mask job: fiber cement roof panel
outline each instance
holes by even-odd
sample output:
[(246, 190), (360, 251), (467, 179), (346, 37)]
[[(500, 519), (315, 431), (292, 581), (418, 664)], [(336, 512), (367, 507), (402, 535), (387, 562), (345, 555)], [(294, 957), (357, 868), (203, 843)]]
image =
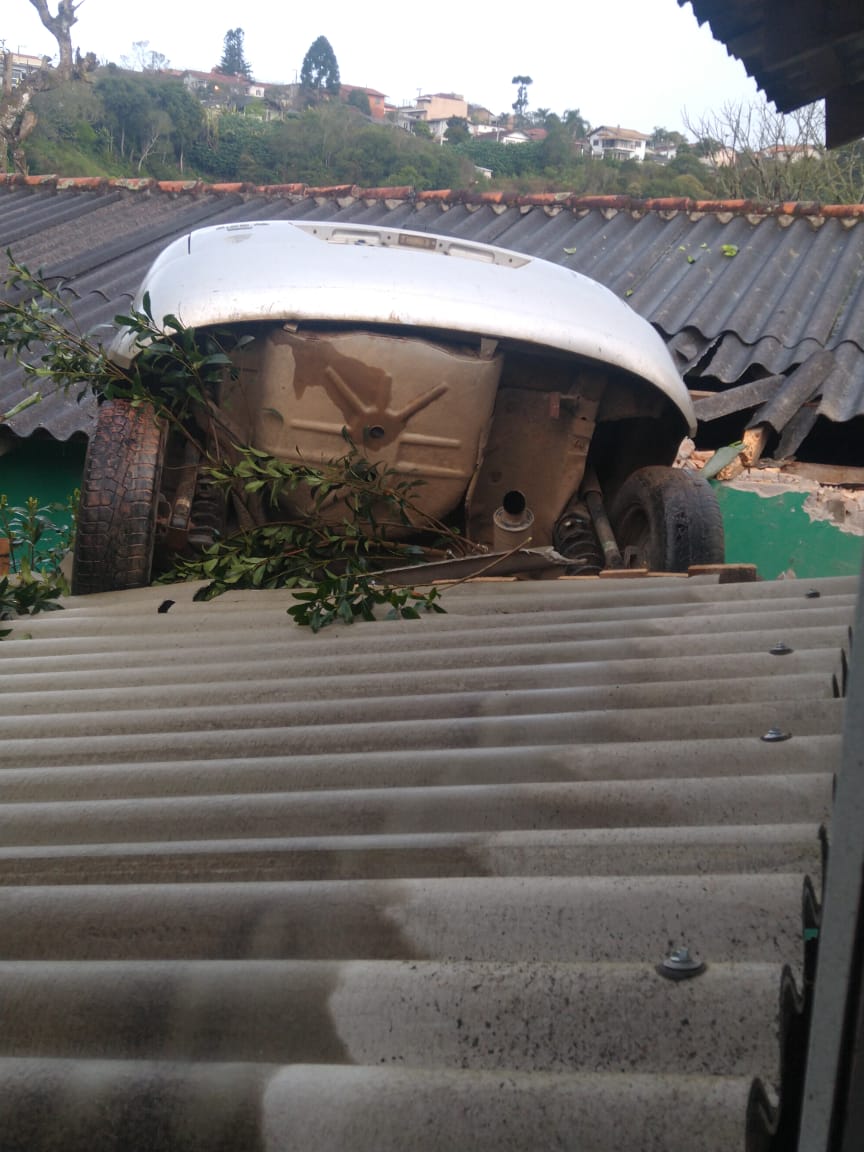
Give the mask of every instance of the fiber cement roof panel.
[[(720, 585), (713, 578), (473, 583), (445, 592), (446, 616), (329, 628), (315, 637), (287, 619), (287, 593), (236, 593), (195, 604), (192, 584), (67, 600), (64, 611), (21, 621), (3, 645), (8, 687), (0, 711), (0, 801), (6, 833), (0, 855), (0, 993), (8, 1007), (0, 1042), (5, 1135), (32, 1152), (56, 1146), (99, 1152), (123, 1143), (167, 1152), (192, 1133), (202, 1147), (388, 1149), (451, 1147), (528, 1150), (577, 1141), (600, 1152), (631, 1148), (756, 1149), (800, 1085), (794, 1078), (821, 871), (820, 825), (829, 819), (855, 579)], [(664, 981), (656, 966), (680, 944), (709, 965), (687, 982)], [(760, 739), (774, 725), (790, 734), (779, 744)], [(779, 658), (769, 650), (781, 637), (795, 651)]]

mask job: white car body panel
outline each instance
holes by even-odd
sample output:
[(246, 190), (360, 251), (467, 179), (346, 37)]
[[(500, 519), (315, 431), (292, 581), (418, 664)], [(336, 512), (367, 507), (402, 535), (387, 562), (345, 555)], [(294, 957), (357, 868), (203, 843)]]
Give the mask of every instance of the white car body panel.
[[(264, 321), (324, 321), (348, 326), (381, 325), (512, 340), (615, 366), (655, 386), (679, 409), (692, 432), (696, 422), (689, 394), (662, 339), (648, 323), (605, 287), (565, 267), (496, 247), (420, 232), (331, 223), (271, 221), (214, 226), (198, 230), (170, 244), (153, 264), (135, 301), (140, 308), (145, 291), (157, 320), (173, 314), (187, 327), (205, 327)], [(132, 335), (121, 331), (111, 351), (118, 361), (128, 362), (135, 353)]]

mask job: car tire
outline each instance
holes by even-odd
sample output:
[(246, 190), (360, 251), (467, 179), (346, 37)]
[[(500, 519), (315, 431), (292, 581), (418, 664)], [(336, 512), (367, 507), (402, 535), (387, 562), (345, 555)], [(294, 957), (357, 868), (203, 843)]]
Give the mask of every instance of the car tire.
[(164, 422), (157, 419), (153, 407), (147, 404), (135, 406), (128, 400), (111, 400), (101, 404), (95, 430), (88, 447), (81, 490), (73, 560), (72, 593), (79, 595), (146, 586), (150, 580), (156, 534), (157, 507), (165, 457), (166, 431)]
[(704, 479), (682, 470), (659, 466), (651, 466), (637, 470), (625, 480), (611, 504), (610, 520), (627, 567), (644, 567), (655, 571), (686, 572), (691, 565), (723, 563), (725, 554), (722, 514), (714, 491)]

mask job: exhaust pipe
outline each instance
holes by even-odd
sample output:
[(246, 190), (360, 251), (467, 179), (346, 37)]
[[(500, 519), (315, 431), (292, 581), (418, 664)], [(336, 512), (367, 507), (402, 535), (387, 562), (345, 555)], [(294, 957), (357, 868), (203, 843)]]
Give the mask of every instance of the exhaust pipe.
[(531, 538), (535, 514), (528, 508), (524, 494), (518, 490), (511, 490), (504, 495), (501, 506), (493, 513), (493, 551), (498, 552), (508, 552), (528, 542)]

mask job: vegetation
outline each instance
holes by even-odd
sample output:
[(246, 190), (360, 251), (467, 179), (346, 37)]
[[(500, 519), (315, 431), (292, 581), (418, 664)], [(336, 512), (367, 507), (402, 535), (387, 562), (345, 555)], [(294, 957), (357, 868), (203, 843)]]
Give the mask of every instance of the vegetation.
[(469, 159), (388, 124), (371, 123), (358, 108), (329, 101), (286, 115), (279, 104), (252, 104), (229, 92), (203, 93), (203, 102), (174, 77), (151, 71), (129, 71), (110, 66), (97, 72), (92, 82), (53, 83), (33, 93), (29, 106), (38, 122), (22, 144), (28, 172), (36, 174), (131, 176), (145, 175), (161, 179), (193, 176), (210, 181), (252, 181), (256, 183), (360, 184), (370, 186), (410, 184), (418, 188), (471, 186), (474, 171)]
[[(137, 354), (128, 368), (112, 362), (100, 340), (77, 330), (69, 305), (71, 288), (52, 285), (11, 259), (5, 299), (0, 299), (0, 350), (18, 360), (39, 392), (50, 386), (79, 392), (92, 388), (100, 397), (147, 405), (177, 434), (196, 445), (207, 480), (236, 512), (238, 531), (206, 547), (202, 554), (181, 560), (169, 577), (210, 581), (195, 597), (203, 600), (233, 587), (297, 589), (293, 619), (316, 630), (336, 620), (374, 619), (376, 607), (388, 605), (391, 615), (415, 619), (421, 610), (442, 611), (438, 590), (391, 585), (381, 569), (472, 550), (454, 530), (426, 516), (414, 502), (415, 482), (365, 458), (346, 437), (346, 454), (340, 459), (317, 465), (284, 463), (249, 445), (238, 442), (216, 400), (219, 384), (235, 376), (230, 351), (252, 339), (184, 327), (174, 315), (156, 323), (145, 296), (143, 307), (115, 320), (133, 333)], [(50, 606), (60, 584), (34, 576), (35, 551), (43, 534), (53, 528), (33, 500), (23, 511), (8, 511), (0, 500), (0, 528), (24, 548), (17, 569), (18, 579), (0, 587), (0, 612), (31, 611)], [(306, 494), (308, 506), (302, 516), (285, 518), (278, 497), (300, 489)], [(404, 528), (411, 526), (411, 536), (429, 541), (422, 545), (403, 542)], [(47, 553), (51, 565), (60, 553), (55, 550)]]
[[(0, 535), (9, 542), (9, 576), (0, 577), (0, 621), (18, 616), (59, 609), (58, 597), (70, 591), (61, 567), (62, 562), (71, 549), (74, 537), (74, 524), (78, 495), (77, 490), (69, 499), (66, 506), (40, 506), (36, 497), (28, 498), (24, 507), (10, 507), (5, 495), (0, 494)], [(58, 511), (66, 512), (70, 527), (56, 524), (52, 517)], [(9, 629), (0, 631), (0, 639), (9, 634)]]
[[(147, 176), (163, 179), (196, 177), (208, 181), (248, 181), (256, 183), (358, 184), (362, 186), (413, 185), (416, 189), (489, 187), (526, 193), (564, 190), (577, 195), (622, 194), (637, 197), (748, 198), (770, 202), (796, 200), (848, 203), (864, 200), (864, 146), (862, 142), (828, 153), (822, 144), (821, 110), (809, 108), (792, 117), (779, 117), (762, 107), (731, 107), (691, 128), (698, 141), (689, 146), (682, 135), (657, 126), (652, 143), (676, 145), (678, 155), (667, 163), (599, 158), (584, 154), (588, 123), (577, 108), (561, 115), (539, 108), (526, 120), (545, 129), (545, 139), (512, 147), (470, 135), (467, 121), (454, 117), (448, 124), (444, 149), (429, 138), (428, 126), (419, 121), (414, 132), (370, 121), (365, 93), (352, 91), (346, 104), (320, 97), (332, 77), (316, 54), (308, 108), (287, 112), (285, 95), (274, 90), (267, 100), (250, 101), (241, 88), (192, 94), (179, 80), (147, 65), (165, 58), (142, 42), (133, 46), (142, 70), (126, 70), (110, 65), (85, 79), (61, 83), (49, 72), (28, 100), (29, 132), (15, 150), (28, 172), (70, 175)], [(478, 168), (493, 172), (489, 181)]]
[(315, 102), (326, 96), (338, 96), (341, 84), (338, 64), (332, 47), (326, 37), (320, 35), (312, 44), (304, 57), (300, 74), (300, 84), (307, 102)]
[(244, 49), (244, 32), (242, 28), (229, 29), (225, 34), (223, 45), (223, 53), (216, 70), (223, 75), (234, 76), (242, 76), (250, 80), (252, 79), (252, 70), (245, 58)]
[(527, 88), (533, 83), (532, 77), (525, 75), (518, 75), (513, 77), (512, 84), (517, 85), (517, 96), (515, 101), (512, 106), (514, 112), (515, 112), (517, 124), (524, 124), (528, 102)]
[(765, 102), (726, 104), (717, 112), (686, 125), (696, 142), (694, 152), (712, 163), (714, 184), (719, 195), (732, 198), (748, 198), (769, 202), (805, 200), (827, 203), (855, 203), (864, 201), (864, 140), (830, 151), (825, 149), (825, 113), (823, 104), (807, 106), (788, 115), (776, 114)]

